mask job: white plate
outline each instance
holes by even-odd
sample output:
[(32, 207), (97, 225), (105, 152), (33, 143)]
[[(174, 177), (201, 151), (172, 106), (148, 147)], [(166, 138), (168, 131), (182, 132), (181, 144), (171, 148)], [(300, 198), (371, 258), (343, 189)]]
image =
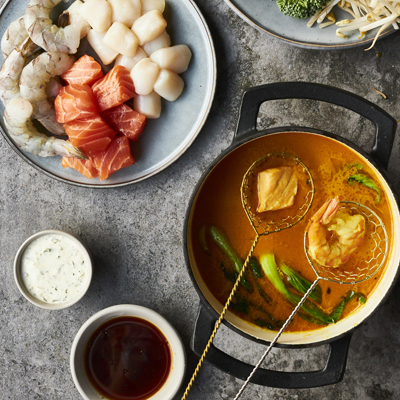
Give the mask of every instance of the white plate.
[[(148, 120), (146, 128), (139, 142), (133, 144), (133, 155), (136, 163), (113, 174), (106, 181), (101, 181), (97, 178), (89, 180), (70, 168), (64, 169), (61, 164), (61, 157), (41, 158), (22, 151), (13, 142), (6, 133), (3, 117), (4, 107), (0, 103), (0, 129), (4, 137), (15, 151), (27, 162), (38, 170), (51, 177), (61, 181), (80, 186), (105, 188), (129, 185), (148, 178), (163, 170), (179, 158), (191, 145), (199, 133), (209, 113), (214, 95), (216, 80), (216, 59), (211, 35), (204, 19), (194, 2), (190, 0), (167, 0), (167, 6), (164, 14), (168, 23), (167, 30), (171, 37), (172, 44), (188, 44), (193, 54), (188, 70), (181, 75), (185, 82), (185, 88), (183, 93), (177, 101), (173, 102), (162, 101), (163, 107), (161, 117), (156, 120)], [(1, 38), (11, 22), (23, 15), (29, 0), (8, 0), (0, 11), (0, 32)], [(85, 38), (76, 56), (86, 53), (95, 56)], [(58, 7), (67, 8), (70, 2)]]
[[(349, 39), (343, 39), (336, 36), (336, 24), (321, 30), (316, 22), (312, 28), (307, 27), (307, 19), (298, 19), (286, 16), (280, 12), (274, 0), (225, 0), (228, 5), (245, 21), (256, 28), (288, 43), (300, 47), (318, 49), (341, 49), (356, 46), (360, 46), (369, 47), (374, 38), (378, 28), (367, 33), (363, 39), (358, 39), (359, 33), (355, 32)], [(332, 10), (338, 20), (349, 18), (350, 14), (336, 7)], [(381, 38), (395, 32), (394, 27), (390, 27), (379, 37)]]

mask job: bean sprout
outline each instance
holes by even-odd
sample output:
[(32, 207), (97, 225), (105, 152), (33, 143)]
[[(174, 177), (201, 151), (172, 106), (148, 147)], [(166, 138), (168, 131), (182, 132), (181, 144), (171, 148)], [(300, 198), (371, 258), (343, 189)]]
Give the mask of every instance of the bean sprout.
[[(352, 19), (346, 19), (336, 22), (337, 27), (336, 35), (344, 39), (349, 39), (345, 33), (350, 32), (359, 31), (361, 39), (366, 34), (364, 33), (376, 28), (379, 28), (370, 47), (365, 50), (370, 50), (375, 45), (376, 41), (385, 30), (391, 26), (397, 30), (399, 29), (400, 15), (400, 0), (329, 0), (324, 9), (317, 12), (308, 22), (306, 26), (310, 27), (316, 22), (319, 24), (321, 29), (333, 24), (334, 17), (331, 13), (332, 8), (336, 5), (351, 15)], [(322, 22), (328, 18), (329, 22)]]

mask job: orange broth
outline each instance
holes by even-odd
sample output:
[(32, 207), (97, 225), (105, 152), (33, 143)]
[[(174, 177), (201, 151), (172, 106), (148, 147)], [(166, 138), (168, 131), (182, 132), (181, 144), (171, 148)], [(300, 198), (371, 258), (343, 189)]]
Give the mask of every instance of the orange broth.
[[(313, 281), (316, 277), (306, 258), (303, 247), (303, 235), (310, 218), (322, 205), (327, 199), (340, 194), (343, 200), (355, 201), (366, 205), (376, 212), (385, 224), (389, 237), (389, 247), (392, 240), (391, 211), (381, 187), (382, 197), (379, 205), (376, 204), (376, 192), (360, 184), (348, 185), (346, 180), (349, 176), (359, 172), (369, 174), (377, 183), (379, 180), (364, 158), (346, 145), (325, 136), (299, 132), (286, 132), (262, 137), (251, 141), (237, 148), (216, 165), (205, 181), (197, 197), (193, 212), (191, 240), (196, 265), (206, 285), (221, 304), (225, 304), (233, 285), (224, 275), (221, 268), (221, 262), (232, 272), (234, 268), (218, 249), (211, 244), (210, 248), (212, 256), (207, 255), (200, 245), (198, 238), (198, 231), (204, 224), (212, 224), (223, 229), (231, 244), (241, 258), (245, 260), (255, 237), (255, 233), (248, 220), (242, 206), (240, 195), (241, 182), (246, 171), (254, 161), (268, 153), (284, 151), (300, 158), (310, 170), (315, 182), (315, 197), (311, 208), (305, 218), (292, 228), (261, 238), (255, 249), (254, 255), (258, 259), (261, 254), (273, 251), (277, 260), (285, 263), (302, 274), (308, 280)], [(238, 293), (252, 303), (259, 305), (272, 314), (276, 320), (285, 321), (294, 307), (286, 302), (265, 276), (256, 281), (276, 304), (272, 306), (267, 304), (257, 291), (253, 275), (249, 269), (245, 275), (255, 290), (250, 294), (240, 285)], [(384, 269), (366, 281), (353, 285), (342, 285), (330, 282), (320, 281), (322, 292), (321, 309), (330, 314), (349, 290), (363, 293), (367, 298), (376, 286)], [(303, 331), (317, 329), (322, 326), (313, 324), (296, 315), (286, 331)], [(263, 314), (254, 307), (250, 307), (249, 315), (235, 312), (237, 316), (251, 323), (256, 319), (263, 319)], [(348, 315), (361, 305), (353, 298), (345, 307), (342, 318)], [(353, 168), (349, 169), (345, 166), (357, 162), (365, 167), (361, 172)], [(361, 249), (365, 253), (369, 249)]]

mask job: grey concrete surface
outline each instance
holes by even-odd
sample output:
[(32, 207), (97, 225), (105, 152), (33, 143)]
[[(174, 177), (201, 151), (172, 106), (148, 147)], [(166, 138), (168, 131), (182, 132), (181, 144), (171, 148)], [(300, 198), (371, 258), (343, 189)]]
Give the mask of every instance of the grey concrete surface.
[[(189, 197), (202, 173), (213, 159), (231, 144), (236, 125), (241, 95), (245, 89), (265, 83), (281, 81), (307, 81), (328, 84), (356, 93), (377, 104), (398, 119), (400, 115), (400, 94), (398, 80), (400, 76), (400, 44), (398, 33), (378, 42), (372, 51), (366, 52), (361, 48), (328, 52), (295, 48), (262, 33), (247, 25), (229, 9), (223, 0), (196, 0), (208, 23), (216, 46), (218, 69), (218, 80), (215, 100), (209, 118), (195, 143), (176, 163), (155, 177), (132, 186), (113, 190), (94, 190), (69, 186), (46, 177), (28, 165), (14, 153), (4, 139), (0, 138), (0, 255), (0, 398), (6, 400), (78, 400), (80, 396), (73, 383), (69, 369), (69, 354), (72, 341), (80, 326), (94, 313), (111, 305), (129, 303), (150, 307), (171, 321), (183, 338), (188, 356), (187, 383), (198, 360), (189, 347), (199, 301), (187, 272), (184, 260), (182, 232)], [(345, 377), (341, 383), (327, 387), (299, 390), (286, 390), (249, 385), (242, 399), (286, 399), (301, 400), (400, 399), (400, 287), (398, 283), (387, 302), (353, 334)], [(36, 308), (24, 299), (15, 285), (12, 271), (13, 259), (20, 244), (30, 235), (38, 231), (51, 228), (63, 229), (79, 236), (89, 245), (94, 257), (94, 277), (87, 295), (76, 305), (66, 310), (50, 312)], [(295, 125), (309, 126), (340, 134), (352, 139), (366, 150), (371, 149), (373, 125), (352, 113), (325, 104), (313, 105), (300, 101), (284, 101), (262, 106), (259, 118), (260, 127)], [(193, 399), (232, 399), (242, 382), (205, 363), (188, 398)], [(321, 368), (327, 355), (327, 346), (319, 348), (296, 350), (274, 350), (266, 365), (280, 370), (297, 371)], [(249, 341), (223, 327), (217, 335), (217, 345), (240, 359), (254, 363), (262, 351), (262, 346)], [(400, 190), (399, 138), (397, 134), (389, 168), (389, 175), (396, 191)], [(372, 90), (372, 85), (389, 96), (385, 99)]]

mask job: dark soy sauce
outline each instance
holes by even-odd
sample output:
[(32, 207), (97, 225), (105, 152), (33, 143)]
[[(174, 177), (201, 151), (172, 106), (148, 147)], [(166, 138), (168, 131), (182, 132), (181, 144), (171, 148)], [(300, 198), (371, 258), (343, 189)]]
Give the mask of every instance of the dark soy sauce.
[(160, 389), (167, 380), (171, 367), (171, 350), (168, 342), (160, 330), (148, 321), (136, 317), (124, 316), (109, 320), (99, 327), (92, 335), (86, 347), (85, 354), (85, 368), (89, 379), (98, 392), (108, 399), (115, 400), (146, 400)]

